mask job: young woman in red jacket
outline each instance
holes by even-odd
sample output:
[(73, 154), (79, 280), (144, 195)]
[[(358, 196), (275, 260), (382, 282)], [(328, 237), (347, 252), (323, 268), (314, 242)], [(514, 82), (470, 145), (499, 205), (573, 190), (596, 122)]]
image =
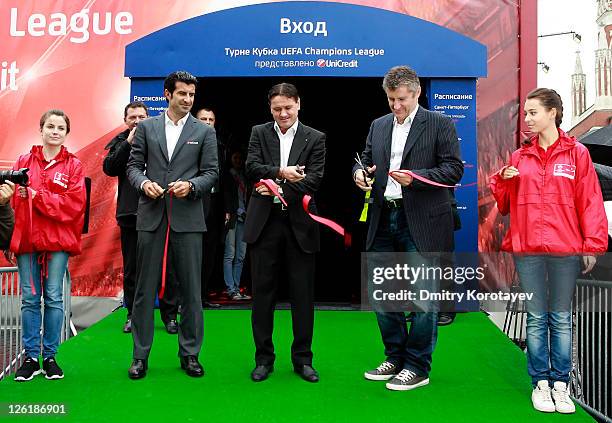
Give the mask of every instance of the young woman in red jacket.
[[(80, 254), (80, 239), (84, 221), (84, 213), (86, 201), (85, 186), (81, 162), (62, 145), (70, 131), (70, 120), (62, 110), (50, 110), (42, 115), (40, 122), (42, 145), (33, 146), (30, 153), (20, 156), (13, 169), (28, 168), (29, 184), (28, 188), (21, 186), (18, 190), (19, 195), (14, 195), (15, 225), (10, 248), (17, 256), (20, 283), (22, 292), (22, 311), (23, 339), (26, 356), (24, 362), (15, 375), (15, 381), (28, 381), (42, 372), (47, 379), (61, 379), (64, 375), (55, 358), (64, 316), (62, 289), (69, 256)], [(39, 364), (41, 316), (41, 294), (44, 300), (43, 345), (42, 353), (43, 359), (42, 371)]]
[(524, 107), (526, 124), (534, 135), (512, 154), (510, 164), (502, 168), (491, 180), (491, 187), (501, 214), (510, 213), (510, 227), (502, 245), (502, 250), (514, 253), (515, 264), (521, 286), (525, 292), (534, 294), (533, 300), (527, 302), (527, 347), (528, 369), (533, 385), (532, 402), (535, 409), (544, 412), (574, 413), (575, 407), (569, 396), (568, 386), (571, 367), (571, 304), (582, 261), (585, 274), (595, 265), (595, 256), (605, 252), (607, 247), (607, 227), (601, 191), (588, 150), (582, 145), (559, 129), (563, 110), (561, 98), (554, 90), (540, 88), (529, 93)]

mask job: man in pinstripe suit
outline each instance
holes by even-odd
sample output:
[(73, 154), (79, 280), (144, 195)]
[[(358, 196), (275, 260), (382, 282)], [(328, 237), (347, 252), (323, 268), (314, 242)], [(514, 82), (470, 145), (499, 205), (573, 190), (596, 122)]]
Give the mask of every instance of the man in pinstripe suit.
[[(369, 227), (366, 244), (367, 252), (400, 252), (438, 253), (452, 251), (454, 246), (452, 213), (448, 190), (424, 183), (405, 174), (388, 175), (389, 171), (400, 169), (409, 170), (430, 180), (449, 185), (457, 184), (463, 174), (463, 166), (460, 156), (460, 148), (454, 125), (447, 116), (427, 110), (417, 104), (421, 89), (417, 74), (410, 67), (398, 66), (389, 70), (382, 81), (392, 113), (373, 120), (361, 158), (365, 170), (358, 165), (353, 168), (353, 175), (356, 185), (364, 191), (371, 191), (372, 202), (369, 208)], [(408, 332), (404, 312), (376, 312), (387, 358), (375, 369), (366, 372), (364, 376), (369, 380), (387, 380), (386, 388), (393, 390), (409, 390), (428, 384), (431, 360), (437, 337), (437, 315), (435, 306), (427, 308), (428, 312), (417, 312)]]

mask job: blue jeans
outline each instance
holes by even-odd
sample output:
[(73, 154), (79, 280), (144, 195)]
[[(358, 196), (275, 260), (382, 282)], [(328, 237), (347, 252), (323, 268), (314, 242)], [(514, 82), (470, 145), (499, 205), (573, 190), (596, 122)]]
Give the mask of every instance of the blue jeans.
[(526, 302), (527, 310), (527, 347), (528, 371), (534, 386), (540, 380), (569, 382), (571, 369), (572, 329), (572, 312), (571, 305), (580, 268), (580, 258), (576, 256), (538, 256), (515, 256), (514, 259), (521, 286), (525, 293), (533, 293), (533, 299)]
[[(48, 267), (48, 276), (41, 275), (41, 266), (38, 261), (42, 254), (36, 253), (18, 255), (17, 260), (22, 296), (22, 304), (21, 308), (22, 318), (23, 341), (26, 353), (30, 357), (37, 359), (40, 354), (41, 304), (41, 293), (44, 298), (43, 347), (43, 359), (55, 356), (60, 342), (60, 337), (64, 316), (63, 299), (62, 294), (64, 277), (67, 267), (69, 254), (65, 252), (49, 252)], [(36, 295), (32, 290), (32, 283), (36, 291)]]
[(224, 262), (223, 266), (224, 280), (227, 287), (227, 290), (230, 295), (239, 292), (239, 287), (243, 264), (246, 252), (246, 248), (247, 244), (242, 240), (244, 229), (244, 222), (237, 221), (234, 228), (228, 230), (225, 239)]
[[(416, 312), (408, 331), (405, 315), (403, 312), (375, 312), (384, 345), (387, 361), (391, 362), (400, 368), (408, 369), (422, 376), (427, 377), (431, 369), (432, 355), (437, 339), (437, 312)], [(401, 207), (396, 209), (383, 209), (381, 215), (375, 238), (369, 252), (417, 252), (416, 246), (408, 228), (404, 211)]]

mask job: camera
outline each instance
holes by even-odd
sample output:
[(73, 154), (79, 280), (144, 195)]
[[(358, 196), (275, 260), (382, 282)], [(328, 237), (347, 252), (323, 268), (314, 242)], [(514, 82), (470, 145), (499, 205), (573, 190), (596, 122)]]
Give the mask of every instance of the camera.
[(8, 181), (12, 182), (16, 185), (27, 186), (29, 179), (27, 172), (30, 170), (27, 168), (22, 168), (18, 170), (12, 170), (0, 171), (0, 185)]

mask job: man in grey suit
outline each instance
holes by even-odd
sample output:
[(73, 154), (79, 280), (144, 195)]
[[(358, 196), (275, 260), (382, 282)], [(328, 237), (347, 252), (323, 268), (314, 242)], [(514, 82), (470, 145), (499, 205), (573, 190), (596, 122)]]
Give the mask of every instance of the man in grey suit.
[[(452, 251), (454, 243), (453, 228), (453, 216), (447, 188), (436, 187), (418, 180), (407, 174), (394, 173), (389, 177), (389, 171), (403, 169), (436, 182), (448, 185), (455, 185), (463, 176), (463, 164), (460, 157), (460, 148), (454, 125), (447, 116), (427, 110), (417, 104), (422, 89), (417, 75), (410, 67), (398, 66), (389, 70), (383, 79), (383, 86), (392, 112), (372, 122), (361, 159), (364, 169), (357, 165), (352, 169), (356, 185), (364, 191), (371, 191), (372, 202), (369, 208), (369, 227), (366, 243), (367, 252), (391, 252), (438, 253)], [(431, 360), (437, 337), (437, 315), (435, 305), (430, 305), (424, 311), (416, 312), (408, 332), (404, 312), (381, 311), (376, 314), (384, 345), (386, 358), (377, 368), (366, 372), (364, 376), (369, 380), (388, 380), (386, 387), (392, 390), (409, 390), (428, 384)]]
[(162, 265), (165, 256), (168, 260), (167, 267), (171, 264), (178, 282), (181, 301), (181, 319), (178, 332), (180, 365), (189, 376), (200, 377), (205, 373), (198, 359), (203, 337), (203, 320), (201, 298), (202, 235), (206, 228), (201, 196), (210, 190), (218, 176), (218, 169), (215, 130), (190, 115), (196, 89), (197, 79), (187, 72), (179, 71), (171, 74), (164, 80), (164, 95), (168, 103), (168, 109), (161, 115), (142, 121), (137, 128), (127, 171), (129, 182), (141, 192), (137, 217), (138, 242), (137, 267), (138, 277), (132, 314), (133, 362), (128, 372), (129, 378), (138, 379), (146, 376), (148, 355), (152, 346), (155, 293), (162, 277)]

